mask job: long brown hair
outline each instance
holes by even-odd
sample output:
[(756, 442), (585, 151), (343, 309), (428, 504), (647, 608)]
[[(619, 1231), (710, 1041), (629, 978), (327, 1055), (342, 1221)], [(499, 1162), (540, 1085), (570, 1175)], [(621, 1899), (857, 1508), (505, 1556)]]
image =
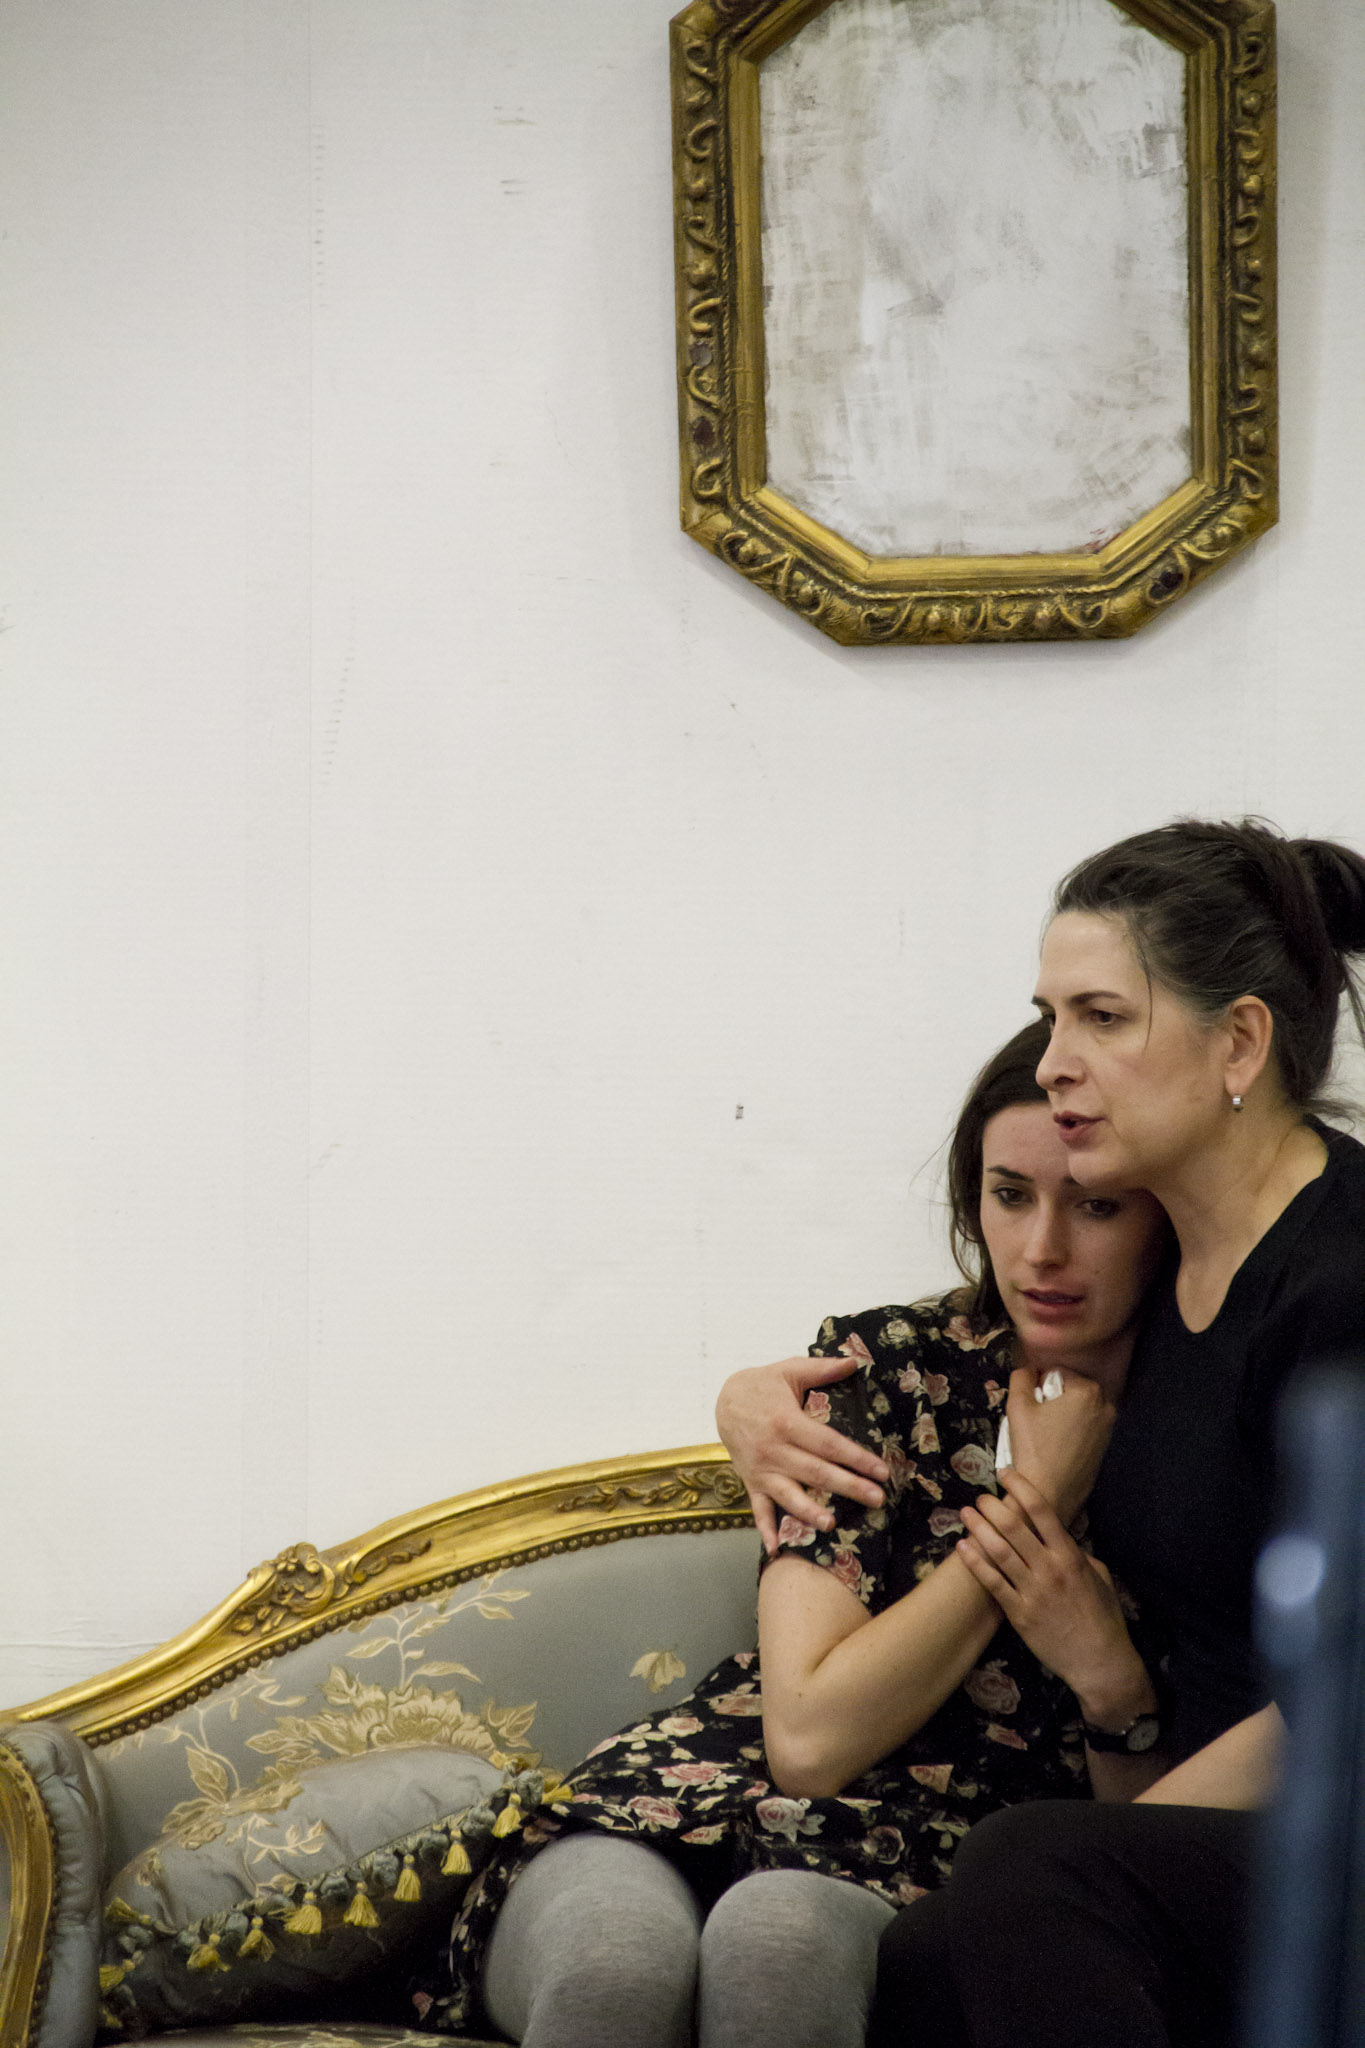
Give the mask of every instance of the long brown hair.
[(992, 1118), (1003, 1110), (1022, 1104), (1047, 1103), (1048, 1097), (1036, 1080), (1036, 1070), (1049, 1044), (1049, 1028), (1043, 1020), (1035, 1019), (1001, 1047), (981, 1069), (971, 1086), (958, 1119), (949, 1148), (947, 1186), (950, 1215), (950, 1241), (954, 1259), (970, 1291), (967, 1312), (974, 1329), (981, 1334), (1007, 1319), (982, 1232), (980, 1218), (983, 1173), (982, 1150), (985, 1130)]

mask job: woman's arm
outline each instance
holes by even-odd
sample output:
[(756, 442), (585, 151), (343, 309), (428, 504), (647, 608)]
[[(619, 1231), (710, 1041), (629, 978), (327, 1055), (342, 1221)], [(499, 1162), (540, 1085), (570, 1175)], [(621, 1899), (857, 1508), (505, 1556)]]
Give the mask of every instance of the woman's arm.
[(789, 1797), (831, 1796), (915, 1733), (972, 1669), (999, 1626), (1000, 1611), (954, 1554), (882, 1614), (872, 1617), (859, 1598), (828, 1569), (793, 1554), (783, 1554), (764, 1571), (759, 1594), (759, 1637), (762, 1669), (764, 1742), (774, 1781)]
[(738, 1372), (725, 1381), (716, 1404), (717, 1428), (749, 1493), (754, 1518), (769, 1556), (776, 1556), (778, 1514), (789, 1514), (809, 1528), (827, 1530), (834, 1526), (834, 1515), (806, 1489), (842, 1494), (869, 1507), (881, 1506), (887, 1467), (871, 1450), (802, 1412), (806, 1391), (843, 1379), (858, 1367), (856, 1357), (830, 1358), (804, 1356)]
[(1139, 1795), (1142, 1802), (1228, 1808), (1240, 1810), (1258, 1808), (1268, 1803), (1276, 1791), (1285, 1725), (1274, 1703), (1236, 1724), (1176, 1767)]

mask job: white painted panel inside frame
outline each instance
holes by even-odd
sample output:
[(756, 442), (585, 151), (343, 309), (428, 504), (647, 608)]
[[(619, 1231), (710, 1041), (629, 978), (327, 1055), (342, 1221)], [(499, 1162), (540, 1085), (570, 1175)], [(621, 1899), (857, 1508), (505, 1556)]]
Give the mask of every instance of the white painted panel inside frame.
[(1097, 550), (1191, 475), (1187, 195), (1183, 56), (1107, 0), (838, 0), (763, 62), (760, 75), (768, 483), (796, 506), (868, 553), (882, 555), (1006, 555)]

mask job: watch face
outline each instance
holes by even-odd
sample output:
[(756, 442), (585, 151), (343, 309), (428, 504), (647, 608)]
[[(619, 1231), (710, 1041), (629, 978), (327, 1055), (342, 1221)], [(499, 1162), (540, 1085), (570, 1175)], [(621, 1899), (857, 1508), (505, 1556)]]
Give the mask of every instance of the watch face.
[(1140, 1716), (1130, 1727), (1126, 1733), (1126, 1747), (1130, 1753), (1142, 1753), (1151, 1749), (1157, 1742), (1160, 1732), (1160, 1724), (1157, 1716)]

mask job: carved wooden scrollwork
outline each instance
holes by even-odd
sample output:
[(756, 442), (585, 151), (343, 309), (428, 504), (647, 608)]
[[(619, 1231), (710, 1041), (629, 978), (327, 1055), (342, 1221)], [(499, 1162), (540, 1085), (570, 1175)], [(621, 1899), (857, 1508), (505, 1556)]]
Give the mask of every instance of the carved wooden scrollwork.
[(682, 525), (691, 536), (744, 577), (844, 645), (1126, 637), (1154, 617), (1269, 526), (1278, 515), (1274, 210), (1275, 13), (1270, 0), (1117, 0), (1133, 21), (1184, 52), (1189, 199), (1192, 475), (1179, 490), (1091, 554), (904, 559), (868, 555), (768, 486), (764, 436), (764, 287), (756, 245), (759, 211), (758, 66), (837, 0), (694, 0), (672, 22), (678, 366)]
[(742, 1483), (730, 1465), (717, 1465), (708, 1467), (680, 1466), (647, 1479), (600, 1483), (569, 1492), (556, 1503), (558, 1513), (601, 1512), (611, 1514), (644, 1509), (668, 1509), (676, 1511), (740, 1509), (748, 1500)]
[(430, 1539), (418, 1539), (346, 1557), (339, 1565), (329, 1564), (312, 1545), (302, 1543), (289, 1546), (273, 1560), (259, 1568), (268, 1575), (230, 1624), (235, 1633), (246, 1636), (271, 1630), (289, 1618), (312, 1620), (326, 1612), (340, 1599), (389, 1571), (405, 1565), (430, 1550)]

